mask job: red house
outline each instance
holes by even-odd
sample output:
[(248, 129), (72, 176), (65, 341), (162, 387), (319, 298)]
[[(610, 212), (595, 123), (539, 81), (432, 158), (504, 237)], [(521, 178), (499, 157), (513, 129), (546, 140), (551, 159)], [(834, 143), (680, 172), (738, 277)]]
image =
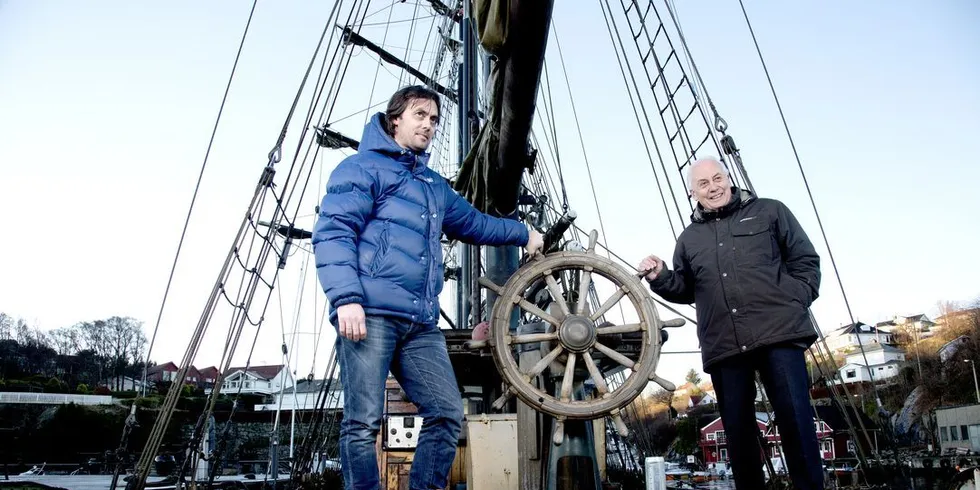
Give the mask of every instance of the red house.
[[(814, 416), (814, 422), (821, 454), (823, 459), (828, 461), (840, 458), (855, 458), (854, 438), (841, 411), (832, 406), (817, 406)], [(705, 464), (729, 460), (729, 453), (723, 425), (720, 417), (701, 428), (699, 443)], [(776, 458), (780, 456), (780, 439), (778, 425), (769, 419), (765, 412), (756, 412), (756, 421), (758, 428), (764, 435), (767, 443), (764, 449), (766, 457)], [(875, 433), (878, 427), (862, 412), (861, 419), (868, 430)], [(865, 446), (869, 445), (862, 436), (859, 440)], [(851, 419), (855, 420), (856, 415), (851, 411)]]
[[(210, 367), (200, 370), (193, 366), (188, 369), (183, 383), (189, 385), (204, 388), (213, 385), (218, 373), (217, 367)], [(175, 381), (179, 367), (173, 362), (167, 362), (167, 363), (151, 366), (147, 370), (147, 382), (171, 382)]]
[[(699, 446), (702, 451), (704, 463), (709, 464), (721, 461), (729, 461), (729, 456), (726, 436), (721, 418), (718, 417), (700, 429)], [(756, 412), (756, 422), (759, 430), (765, 432), (767, 429), (768, 417), (766, 413), (762, 412)]]

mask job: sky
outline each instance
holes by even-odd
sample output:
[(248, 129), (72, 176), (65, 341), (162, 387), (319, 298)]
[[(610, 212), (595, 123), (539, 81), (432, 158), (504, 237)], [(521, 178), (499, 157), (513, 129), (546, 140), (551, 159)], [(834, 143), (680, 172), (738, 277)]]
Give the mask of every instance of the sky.
[[(116, 1), (98, 2), (0, 0), (0, 205), (9, 231), (0, 245), (0, 310), (48, 330), (115, 315), (135, 317), (152, 336), (177, 245), (252, 2), (170, 2), (167, 6)], [(980, 5), (966, 0), (935, 2), (788, 2), (744, 1), (796, 145), (854, 317), (872, 323), (898, 314), (935, 313), (937, 300), (970, 301), (980, 296), (980, 264), (975, 255), (980, 230), (971, 214), (980, 170), (971, 160), (980, 127), (980, 28)], [(269, 153), (277, 139), (332, 4), (300, 0), (258, 4), (203, 177), (151, 358), (157, 362), (181, 360)], [(587, 157), (602, 217), (603, 241), (634, 266), (648, 253), (670, 258), (674, 243), (598, 2), (557, 2), (547, 58), (563, 172), (570, 202), (583, 229), (601, 228), (585, 163)], [(821, 253), (823, 281), (813, 312), (825, 333), (851, 320), (829, 254), (738, 2), (727, 0), (677, 1), (678, 17), (706, 87), (737, 143), (758, 194), (786, 202)], [(279, 346), (285, 338), (296, 354), (293, 363), (299, 376), (325, 368), (333, 333), (316, 334), (324, 298), (301, 252), (282, 273), (258, 336), (247, 328), (237, 362), (253, 350), (251, 363), (281, 363)], [(400, 80), (358, 48), (333, 114), (338, 130), (359, 139), (365, 108), (385, 101)], [(414, 15), (417, 3), (373, 2), (363, 35), (418, 64), (432, 63), (417, 32), (410, 47), (406, 22), (385, 33), (388, 12), (396, 19)], [(308, 229), (327, 175), (343, 154), (320, 155), (298, 221)], [(230, 318), (226, 309), (217, 314), (195, 362), (199, 367), (218, 363)], [(690, 368), (700, 369), (699, 355), (664, 355), (658, 373), (678, 383)], [(292, 161), (310, 96), (308, 89), (288, 130), (280, 172)], [(694, 328), (674, 330), (665, 350), (697, 350)]]

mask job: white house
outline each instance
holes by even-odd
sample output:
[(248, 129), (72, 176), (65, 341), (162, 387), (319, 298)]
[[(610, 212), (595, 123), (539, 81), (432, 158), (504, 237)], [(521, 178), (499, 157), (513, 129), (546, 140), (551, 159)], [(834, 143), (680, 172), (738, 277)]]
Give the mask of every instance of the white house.
[(326, 410), (341, 410), (344, 403), (342, 387), (339, 379), (329, 380), (317, 380), (299, 379), (295, 386), (295, 391), (292, 387), (286, 388), (283, 393), (277, 392), (273, 393), (271, 403), (255, 405), (255, 411), (273, 411), (277, 410), (292, 411), (294, 407), (298, 411), (311, 411), (318, 408), (318, 398), (321, 387), (326, 382), (330, 382), (330, 388), (323, 406)]
[[(222, 393), (231, 395), (236, 393), (251, 394), (273, 395), (281, 390), (292, 386), (290, 373), (284, 365), (270, 365), (266, 366), (251, 366), (247, 370), (243, 367), (232, 367), (227, 370), (220, 390)], [(210, 393), (210, 389), (205, 391)]]
[(866, 346), (863, 353), (859, 350), (846, 355), (844, 365), (839, 369), (841, 378), (845, 383), (860, 382), (881, 381), (898, 375), (902, 364), (906, 361), (906, 354), (901, 350), (886, 344), (875, 344), (870, 346)]
[(870, 346), (881, 344), (893, 344), (893, 336), (890, 332), (884, 331), (874, 326), (868, 325), (859, 321), (854, 324), (850, 324), (843, 326), (827, 335), (826, 338), (827, 347), (833, 352), (837, 353), (841, 352), (848, 353), (851, 351), (858, 350), (861, 345), (867, 349)]
[(915, 315), (897, 315), (891, 320), (881, 322), (876, 325), (882, 332), (887, 332), (891, 333), (902, 332), (913, 337), (913, 341), (918, 341), (932, 336), (938, 331), (937, 324), (931, 320), (924, 314), (917, 314)]

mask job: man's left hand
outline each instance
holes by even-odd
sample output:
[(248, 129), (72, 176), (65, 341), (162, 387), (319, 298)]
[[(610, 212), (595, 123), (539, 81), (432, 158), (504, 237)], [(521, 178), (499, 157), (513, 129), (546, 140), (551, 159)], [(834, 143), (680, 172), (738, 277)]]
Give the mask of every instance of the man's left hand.
[(537, 254), (542, 253), (543, 249), (543, 235), (532, 228), (530, 228), (528, 241), (525, 247), (525, 250), (528, 255), (533, 255)]

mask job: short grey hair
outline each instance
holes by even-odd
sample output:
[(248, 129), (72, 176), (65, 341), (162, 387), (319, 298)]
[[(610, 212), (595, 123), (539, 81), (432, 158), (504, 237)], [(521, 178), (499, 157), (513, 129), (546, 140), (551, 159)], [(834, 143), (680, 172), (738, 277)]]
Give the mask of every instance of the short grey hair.
[(694, 168), (703, 164), (710, 163), (714, 163), (720, 168), (723, 175), (728, 176), (729, 172), (725, 164), (715, 157), (713, 155), (695, 160), (689, 167), (687, 173), (687, 182), (688, 190), (692, 192), (694, 191), (693, 172)]

